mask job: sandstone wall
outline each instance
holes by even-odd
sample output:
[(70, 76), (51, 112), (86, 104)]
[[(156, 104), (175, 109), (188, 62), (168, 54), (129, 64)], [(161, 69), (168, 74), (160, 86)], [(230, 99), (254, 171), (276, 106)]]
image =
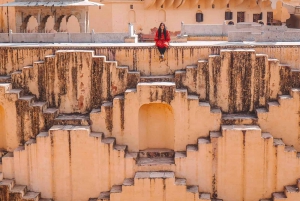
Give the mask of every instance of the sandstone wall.
[[(147, 200), (142, 198), (140, 192), (145, 192), (150, 199), (169, 200), (173, 197), (190, 200), (221, 199), (225, 201), (250, 201), (273, 197), (273, 201), (283, 196), (290, 200), (298, 199), (300, 195), (295, 185), (300, 176), (299, 167), (299, 85), (299, 70), (292, 60), (286, 65), (266, 54), (258, 54), (259, 50), (275, 55), (286, 50), (291, 52), (280, 55), (285, 59), (296, 58), (297, 47), (289, 48), (285, 46), (273, 48), (257, 47), (250, 49), (211, 47), (194, 47), (189, 48), (171, 47), (165, 61), (158, 61), (153, 49), (116, 47), (109, 49), (101, 48), (89, 50), (26, 49), (2, 49), (0, 87), (1, 147), (6, 154), (2, 159), (2, 169), (4, 180), (0, 182), (0, 193), (4, 201), (14, 198), (22, 199), (28, 192), (37, 192), (36, 197), (51, 198), (58, 201), (98, 199), (103, 200), (128, 200), (131, 192), (135, 199)], [(171, 150), (172, 156), (159, 162), (155, 159), (144, 157), (142, 151), (155, 148)], [(149, 172), (148, 176), (141, 176), (139, 172)], [(187, 63), (198, 56), (194, 63)], [(133, 182), (124, 182), (133, 177)], [(108, 58), (118, 60), (109, 62)], [(157, 193), (151, 194), (154, 189)]]

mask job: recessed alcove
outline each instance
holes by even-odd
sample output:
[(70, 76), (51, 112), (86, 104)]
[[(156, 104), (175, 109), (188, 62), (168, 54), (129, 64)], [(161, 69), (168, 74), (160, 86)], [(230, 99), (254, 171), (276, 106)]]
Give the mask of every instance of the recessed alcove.
[(146, 104), (141, 106), (139, 110), (139, 150), (143, 150), (151, 148), (161, 148), (174, 149), (174, 115), (173, 108), (167, 104), (157, 103)]

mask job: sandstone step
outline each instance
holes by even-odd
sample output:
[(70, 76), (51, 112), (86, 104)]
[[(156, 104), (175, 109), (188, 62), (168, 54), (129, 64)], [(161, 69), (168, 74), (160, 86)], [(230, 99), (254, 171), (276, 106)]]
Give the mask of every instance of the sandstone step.
[(227, 130), (256, 130), (261, 131), (260, 127), (256, 125), (222, 125), (221, 128), (222, 131)]
[(105, 191), (107, 192), (101, 192), (98, 198), (99, 201), (106, 201), (110, 200), (110, 191)]
[(0, 83), (0, 88), (3, 88), (4, 90), (3, 89), (4, 93), (8, 93), (9, 90), (11, 90), (12, 86), (10, 83)]
[(134, 180), (138, 179), (155, 178), (164, 178), (162, 179), (169, 178), (175, 178), (175, 174), (174, 172), (166, 171), (156, 171), (152, 172), (136, 172), (135, 177), (134, 175)]
[(187, 192), (194, 193), (195, 194), (199, 193), (198, 190), (198, 186), (192, 185), (188, 186), (187, 187)]
[(191, 152), (198, 151), (198, 145), (187, 145), (187, 149), (186, 147), (187, 152)]
[(48, 108), (42, 112), (45, 114), (54, 115), (58, 115), (59, 111), (59, 109), (55, 108)]
[(201, 144), (207, 144), (211, 143), (210, 138), (204, 137), (200, 137), (202, 138), (198, 138), (198, 145)]
[(177, 185), (184, 186), (186, 185), (186, 179), (182, 178), (176, 178), (175, 181), (176, 186)]
[(0, 83), (10, 83), (11, 81), (11, 76), (0, 76)]
[(39, 201), (53, 201), (53, 199), (49, 198), (43, 198), (39, 199)]
[(102, 139), (104, 137), (104, 133), (100, 132), (91, 132), (90, 135), (92, 137), (94, 137)]
[(285, 151), (288, 152), (295, 152), (296, 153), (297, 152), (295, 148), (292, 146), (290, 146), (286, 145), (285, 147)]
[(199, 193), (199, 199), (202, 200), (211, 200), (211, 194), (209, 193)]
[(268, 199), (261, 199), (258, 201), (272, 201), (272, 199), (270, 198)]
[(270, 101), (272, 102), (268, 102), (267, 106), (267, 110), (269, 111), (273, 108), (278, 108), (280, 105), (278, 101)]
[(262, 138), (267, 139), (273, 138), (273, 136), (269, 133), (265, 132), (263, 133), (262, 134)]
[[(43, 199), (40, 199), (40, 193), (28, 191), (24, 196), (23, 195), (22, 201), (40, 201)], [(46, 201), (45, 199), (44, 201)]]
[(258, 119), (256, 115), (254, 114), (245, 114), (240, 113), (236, 114), (222, 114), (222, 121), (221, 123), (225, 125), (257, 125)]
[(22, 96), (19, 98), (19, 102), (20, 101), (24, 102), (24, 104), (28, 104), (28, 106), (30, 106), (34, 103), (35, 97), (36, 96), (27, 95), (26, 96)]
[(286, 199), (287, 198), (285, 194), (282, 192), (274, 192), (276, 193), (272, 193), (272, 197), (273, 201), (282, 200)]
[(138, 166), (148, 166), (165, 165), (171, 165), (175, 164), (174, 158), (172, 157), (173, 158), (167, 157), (157, 157), (153, 158), (138, 158), (137, 163)]
[(17, 100), (18, 99), (23, 96), (24, 92), (22, 89), (11, 89), (7, 91), (6, 95), (8, 96), (12, 95), (10, 96), (16, 96)]
[(217, 138), (222, 137), (222, 133), (218, 131), (213, 131), (211, 132), (210, 133), (210, 138)]
[(122, 191), (122, 185), (113, 185), (110, 191), (110, 193), (121, 193)]
[(140, 83), (139, 82), (137, 86), (139, 87), (148, 86), (152, 87), (151, 86), (157, 87), (156, 86), (174, 87), (175, 87), (175, 82), (141, 82)]
[(11, 190), (15, 184), (15, 180), (13, 179), (4, 179), (0, 182), (0, 186), (5, 186), (7, 190)]
[(138, 153), (136, 152), (126, 152), (125, 157), (126, 158), (130, 158), (137, 159), (138, 157)]
[(263, 113), (267, 113), (268, 111), (268, 109), (266, 108), (257, 108), (255, 109), (256, 115), (258, 115)]
[(85, 126), (90, 125), (90, 122), (89, 115), (79, 114), (59, 114), (54, 120), (54, 125), (78, 125)]
[(275, 138), (273, 140), (273, 145), (276, 146), (285, 146), (284, 142), (281, 140), (283, 139)]
[(34, 102), (32, 105), (32, 107), (38, 107), (42, 110), (39, 110), (42, 112), (47, 109), (47, 102)]
[(106, 137), (108, 138), (103, 138), (101, 142), (105, 144), (113, 144), (114, 145), (116, 141), (117, 140), (113, 137)]
[(299, 189), (297, 185), (287, 185), (289, 186), (285, 186), (284, 190), (285, 194), (290, 193), (299, 193)]
[(12, 189), (10, 190), (9, 194), (10, 200), (19, 199), (21, 199), (27, 192), (27, 186), (23, 185), (14, 185)]
[(174, 158), (186, 158), (187, 156), (187, 155), (186, 151), (179, 151), (175, 152), (175, 154)]
[(174, 75), (162, 75), (158, 76), (158, 75), (156, 76), (141, 76), (140, 78), (140, 82), (175, 82), (175, 78)]
[(157, 148), (159, 149), (151, 148), (153, 149), (148, 149), (139, 151), (139, 157), (146, 157), (150, 158), (161, 157), (174, 157), (175, 153), (173, 150), (169, 149), (163, 149), (163, 148), (161, 149)]
[(128, 178), (124, 179), (124, 180), (122, 185), (125, 186), (133, 186), (134, 184), (134, 179), (132, 178)]

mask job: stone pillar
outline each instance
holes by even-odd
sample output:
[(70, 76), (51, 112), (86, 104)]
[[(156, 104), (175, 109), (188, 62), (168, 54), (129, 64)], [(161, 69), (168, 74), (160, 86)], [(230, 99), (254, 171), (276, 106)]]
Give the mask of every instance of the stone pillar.
[(38, 10), (37, 18), (38, 28), (38, 32), (40, 32), (39, 27), (40, 29), (41, 21), (41, 9)]
[(81, 18), (79, 19), (77, 20), (79, 20), (80, 30), (81, 33), (86, 33), (87, 32), (86, 27), (87, 29), (86, 24), (86, 16), (87, 18), (86, 14), (87, 14), (85, 10), (83, 10), (81, 14)]
[(90, 32), (89, 27), (89, 11), (87, 6), (86, 8), (86, 13), (85, 11), (86, 15), (86, 19), (85, 17), (86, 21), (86, 32)]
[(22, 17), (23, 19), (22, 14), (22, 12), (17, 10), (16, 11), (16, 33), (20, 33), (21, 32), (21, 28), (23, 20)]

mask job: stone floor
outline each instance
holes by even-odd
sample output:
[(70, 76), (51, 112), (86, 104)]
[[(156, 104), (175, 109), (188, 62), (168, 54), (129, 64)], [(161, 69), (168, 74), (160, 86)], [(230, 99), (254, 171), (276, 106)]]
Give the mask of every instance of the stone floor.
[[(110, 46), (121, 47), (143, 47), (154, 46), (154, 42), (152, 43), (0, 43), (0, 47), (54, 47), (74, 47), (72, 46), (80, 47), (80, 46), (84, 47), (88, 46), (93, 47), (106, 47)], [(195, 46), (248, 46), (265, 46), (267, 45), (272, 46), (276, 45), (277, 46), (299, 46), (300, 42), (255, 42), (249, 41), (239, 42), (217, 41), (189, 41), (186, 43), (172, 43), (171, 42), (170, 47)]]

